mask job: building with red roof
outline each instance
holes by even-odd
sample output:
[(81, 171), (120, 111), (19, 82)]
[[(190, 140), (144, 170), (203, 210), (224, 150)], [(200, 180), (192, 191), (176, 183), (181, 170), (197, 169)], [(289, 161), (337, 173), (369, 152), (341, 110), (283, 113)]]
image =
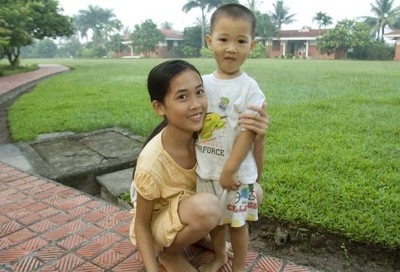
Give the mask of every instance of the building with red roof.
[(344, 57), (341, 51), (334, 54), (320, 54), (318, 51), (318, 39), (329, 30), (323, 29), (312, 29), (309, 27), (304, 27), (299, 30), (281, 30), (279, 33), (279, 37), (276, 37), (271, 40), (266, 42), (266, 46), (270, 57), (273, 58), (281, 57), (290, 58), (294, 57), (312, 59), (339, 59)]
[(384, 34), (384, 37), (388, 39), (395, 40), (395, 52), (393, 60), (398, 61), (400, 61), (400, 29), (398, 29), (394, 31), (386, 34)]

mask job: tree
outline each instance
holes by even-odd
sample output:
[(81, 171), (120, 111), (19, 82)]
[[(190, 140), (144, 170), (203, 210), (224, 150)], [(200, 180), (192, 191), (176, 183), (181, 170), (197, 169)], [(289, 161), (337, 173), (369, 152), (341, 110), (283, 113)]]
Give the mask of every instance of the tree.
[(317, 22), (319, 30), (323, 25), (326, 30), (326, 28), (327, 26), (332, 24), (332, 17), (323, 12), (318, 12), (313, 18), (312, 20)]
[(290, 10), (286, 5), (285, 7), (283, 0), (278, 0), (273, 4), (274, 8), (274, 11), (270, 14), (272, 19), (272, 22), (276, 25), (278, 32), (278, 34), (281, 29), (282, 24), (289, 24), (295, 21), (293, 17), (297, 14), (289, 14), (289, 10)]
[(396, 24), (398, 23), (400, 16), (400, 6), (394, 7), (395, 0), (376, 0), (374, 5), (371, 2), (371, 11), (376, 17), (371, 16), (367, 16), (361, 17), (364, 21), (366, 23), (371, 26), (372, 30), (376, 32), (376, 36), (377, 40), (383, 40), (384, 38), (385, 28), (388, 26), (392, 28), (396, 28)]
[(127, 47), (126, 45), (122, 43), (123, 37), (119, 34), (118, 33), (116, 34), (111, 36), (106, 46), (111, 52), (115, 52), (117, 57), (121, 56), (120, 55), (120, 52), (125, 50)]
[(0, 27), (6, 31), (1, 31), (2, 39), (1, 45), (2, 57), (6, 55), (11, 66), (17, 66), (19, 62), (19, 58), (22, 47), (32, 44), (35, 38), (40, 40), (46, 37), (53, 38), (60, 36), (69, 36), (73, 34), (73, 27), (70, 17), (59, 14), (58, 2), (55, 0), (0, 0), (0, 13), (1, 23)]
[(247, 0), (248, 7), (254, 14), (257, 10), (258, 12), (258, 8), (260, 4), (258, 0)]
[(183, 49), (182, 49), (184, 57), (199, 57), (200, 55), (200, 49), (202, 48), (201, 37), (202, 33), (201, 26), (200, 24), (192, 27), (187, 27), (184, 29), (183, 36), (184, 41), (183, 44)]
[(165, 39), (164, 35), (157, 29), (157, 25), (150, 19), (148, 19), (140, 25), (135, 25), (133, 33), (131, 35), (132, 45), (136, 52), (143, 52), (147, 57), (150, 52), (154, 51), (157, 44)]
[(319, 49), (321, 53), (326, 53), (331, 54), (336, 52), (340, 50), (344, 51), (346, 59), (347, 57), (347, 53), (350, 48), (354, 49), (359, 50), (368, 46), (371, 42), (372, 38), (369, 27), (365, 23), (361, 22), (357, 22), (353, 20), (343, 20), (338, 22), (334, 29), (330, 30), (321, 37)]
[(59, 50), (64, 53), (62, 55), (62, 56), (69, 57), (74, 57), (72, 58), (79, 57), (81, 54), (83, 49), (82, 45), (76, 37), (73, 37), (67, 41)]
[(111, 9), (105, 9), (95, 6), (89, 5), (87, 10), (79, 10), (78, 15), (74, 16), (74, 22), (76, 26), (82, 37), (88, 37), (88, 31), (90, 30), (92, 33), (92, 40), (95, 46), (104, 46), (107, 41), (111, 33), (115, 30), (119, 30), (122, 28), (122, 24), (115, 16)]
[(167, 21), (161, 24), (161, 28), (164, 29), (172, 30), (173, 28), (173, 24), (171, 22), (167, 22)]
[(206, 25), (207, 25), (206, 18), (206, 12), (210, 12), (213, 8), (217, 8), (220, 5), (227, 3), (239, 3), (238, 0), (188, 0), (188, 2), (182, 7), (182, 11), (186, 12), (186, 13), (195, 8), (200, 8), (201, 10), (201, 17), (202, 35), (201, 39), (202, 43), (202, 47), (205, 47), (205, 43)]
[(270, 38), (274, 37), (277, 33), (277, 29), (273, 22), (272, 23), (272, 18), (267, 14), (263, 14), (258, 11), (255, 11), (254, 13), (257, 20), (256, 30), (255, 33), (257, 37), (261, 37), (261, 39), (263, 43), (269, 38)]
[(191, 10), (195, 8), (200, 8), (201, 10), (201, 23), (202, 35), (201, 39), (202, 43), (202, 47), (205, 47), (205, 43), (206, 23), (206, 12), (217, 6), (218, 6), (218, 0), (188, 0), (188, 2), (182, 7), (182, 11), (186, 12), (187, 13)]

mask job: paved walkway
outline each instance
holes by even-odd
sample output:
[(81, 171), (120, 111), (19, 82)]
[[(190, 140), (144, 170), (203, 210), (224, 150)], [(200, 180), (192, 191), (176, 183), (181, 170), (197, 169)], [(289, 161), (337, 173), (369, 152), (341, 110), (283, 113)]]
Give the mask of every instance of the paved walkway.
[[(7, 163), (0, 161), (0, 271), (145, 271), (137, 248), (130, 243), (128, 236), (128, 231), (131, 217), (128, 211), (105, 201), (72, 188), (27, 172)], [(311, 268), (300, 266), (290, 262), (249, 251), (247, 255), (247, 270), (255, 272), (300, 272), (317, 271)], [(23, 75), (0, 77), (0, 89), (3, 94), (36, 80), (51, 75), (48, 69), (52, 66), (47, 66), (44, 70), (35, 72), (36, 76), (25, 80)], [(213, 253), (200, 247), (192, 246), (183, 252), (194, 266), (198, 267), (211, 259)], [(231, 271), (230, 260), (220, 271)], [(55, 72), (59, 71), (60, 66), (53, 66)], [(161, 271), (165, 270), (160, 266)]]

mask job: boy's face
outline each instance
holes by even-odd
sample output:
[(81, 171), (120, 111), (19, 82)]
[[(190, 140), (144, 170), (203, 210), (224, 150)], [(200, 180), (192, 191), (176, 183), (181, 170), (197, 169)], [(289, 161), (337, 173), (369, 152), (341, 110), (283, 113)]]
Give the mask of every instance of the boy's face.
[(218, 67), (216, 76), (225, 79), (233, 78), (241, 74), (240, 67), (245, 61), (249, 53), (256, 43), (256, 41), (252, 39), (251, 33), (251, 24), (247, 21), (226, 16), (222, 16), (216, 19), (212, 33), (206, 37), (208, 46), (213, 52), (215, 60), (216, 60)]

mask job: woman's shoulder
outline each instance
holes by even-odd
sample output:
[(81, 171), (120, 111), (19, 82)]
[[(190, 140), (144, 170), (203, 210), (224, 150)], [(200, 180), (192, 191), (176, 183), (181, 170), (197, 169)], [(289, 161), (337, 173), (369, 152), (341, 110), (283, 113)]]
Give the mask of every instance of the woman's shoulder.
[(142, 150), (138, 157), (137, 166), (141, 167), (147, 165), (147, 166), (151, 166), (152, 162), (153, 162), (158, 159), (158, 158), (163, 151), (162, 143), (161, 138), (161, 131), (160, 133), (153, 137), (146, 145)]

